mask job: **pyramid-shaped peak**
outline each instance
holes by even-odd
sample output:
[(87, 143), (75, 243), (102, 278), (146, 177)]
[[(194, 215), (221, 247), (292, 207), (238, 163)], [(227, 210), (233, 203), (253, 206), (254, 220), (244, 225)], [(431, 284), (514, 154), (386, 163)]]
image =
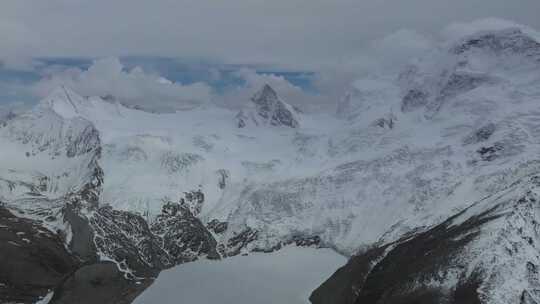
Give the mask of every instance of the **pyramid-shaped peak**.
[(242, 111), (236, 117), (238, 121), (237, 124), (241, 129), (251, 122), (252, 122), (256, 125), (262, 125), (285, 126), (293, 128), (299, 127), (299, 120), (297, 116), (298, 115), (294, 108), (279, 98), (275, 90), (270, 85), (266, 84), (250, 99), (255, 104)]
[(252, 101), (258, 104), (259, 104), (265, 101), (275, 100), (279, 100), (278, 95), (274, 89), (268, 84), (265, 84), (260, 90), (256, 92), (252, 98)]

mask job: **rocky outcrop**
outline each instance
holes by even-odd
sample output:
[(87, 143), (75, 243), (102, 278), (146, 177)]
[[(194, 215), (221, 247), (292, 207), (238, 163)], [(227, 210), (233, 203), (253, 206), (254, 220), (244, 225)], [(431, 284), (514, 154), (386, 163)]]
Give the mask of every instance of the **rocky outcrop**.
[(397, 118), (392, 112), (384, 117), (377, 119), (371, 124), (374, 126), (376, 126), (384, 129), (388, 129), (390, 130), (394, 128), (397, 121)]
[(93, 241), (101, 257), (106, 257), (117, 262), (119, 267), (131, 277), (149, 277), (156, 276), (160, 270), (165, 269), (174, 265), (166, 251), (161, 246), (161, 239), (152, 233), (148, 224), (144, 218), (136, 214), (124, 211), (115, 210), (109, 206), (104, 206), (91, 215), (89, 220), (90, 226), (94, 233)]
[(220, 258), (216, 250), (216, 242), (208, 230), (199, 219), (195, 217), (188, 202), (199, 202), (204, 201), (204, 196), (201, 191), (186, 192), (181, 204), (169, 202), (163, 206), (162, 213), (155, 218), (150, 224), (140, 215), (125, 211), (116, 210), (109, 206), (104, 206), (86, 215), (74, 212), (80, 222), (80, 227), (85, 227), (84, 233), (78, 233), (74, 231), (73, 243), (80, 239), (87, 240), (90, 234), (92, 241), (92, 246), (99, 257), (115, 261), (118, 267), (130, 279), (150, 277), (155, 277), (162, 270), (180, 264), (193, 261), (202, 256), (212, 259)]
[(190, 209), (185, 205), (170, 202), (165, 204), (163, 212), (154, 221), (151, 226), (151, 231), (160, 238), (160, 246), (168, 254), (173, 265), (189, 262), (196, 260), (201, 256), (205, 256), (210, 259), (219, 259), (220, 257), (216, 249), (217, 243), (211, 234), (200, 220), (194, 216)]
[(234, 256), (240, 254), (247, 246), (258, 238), (258, 231), (251, 228), (251, 227), (247, 227), (238, 233), (234, 233), (234, 235), (227, 240), (226, 249), (226, 256)]
[(216, 219), (212, 219), (207, 225), (208, 229), (216, 234), (221, 234), (225, 232), (228, 228), (228, 223), (226, 222), (222, 222)]
[(258, 252), (263, 252), (268, 253), (280, 250), (285, 246), (294, 245), (298, 247), (304, 247), (321, 248), (322, 243), (320, 236), (308, 236), (296, 235), (290, 238), (278, 243), (272, 247), (254, 248), (253, 251)]
[(292, 106), (281, 100), (273, 88), (267, 84), (251, 98), (252, 103), (244, 109), (239, 112), (236, 117), (238, 127), (243, 128), (250, 124), (259, 125), (285, 126), (292, 128), (296, 128), (300, 125), (297, 111)]
[(202, 210), (205, 200), (205, 196), (203, 192), (199, 189), (198, 190), (194, 190), (186, 192), (184, 192), (184, 196), (180, 200), (180, 206), (188, 208), (191, 213), (192, 216), (198, 216)]
[(150, 226), (142, 216), (133, 213), (115, 210), (109, 206), (104, 206), (97, 209), (88, 209), (84, 204), (74, 204), (67, 202), (59, 213), (66, 226), (66, 231), (59, 230), (58, 234), (47, 230), (42, 222), (16, 217), (5, 208), (0, 207), (0, 257), (11, 262), (0, 265), (0, 302), (9, 301), (16, 303), (32, 303), (52, 291), (54, 294), (50, 303), (130, 303), (136, 295), (146, 288), (161, 270), (204, 257), (211, 259), (219, 259), (216, 242), (207, 228), (195, 217), (187, 206), (174, 203), (165, 204), (164, 211)]
[(216, 171), (216, 172), (218, 176), (218, 185), (219, 189), (225, 189), (226, 187), (231, 174), (230, 174), (229, 170), (224, 169), (220, 169)]

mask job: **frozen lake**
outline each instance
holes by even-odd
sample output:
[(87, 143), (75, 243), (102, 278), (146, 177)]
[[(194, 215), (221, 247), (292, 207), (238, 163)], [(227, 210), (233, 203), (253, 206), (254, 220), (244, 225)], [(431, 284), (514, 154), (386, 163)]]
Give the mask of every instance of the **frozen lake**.
[(309, 303), (308, 298), (311, 292), (346, 262), (346, 258), (329, 249), (321, 249), (288, 247), (276, 252), (267, 254), (263, 253), (252, 253), (247, 256), (238, 256), (219, 261), (203, 260), (178, 266), (169, 270), (162, 272), (154, 284), (141, 295), (134, 303), (139, 304), (208, 304), (212, 303), (233, 304), (304, 304)]

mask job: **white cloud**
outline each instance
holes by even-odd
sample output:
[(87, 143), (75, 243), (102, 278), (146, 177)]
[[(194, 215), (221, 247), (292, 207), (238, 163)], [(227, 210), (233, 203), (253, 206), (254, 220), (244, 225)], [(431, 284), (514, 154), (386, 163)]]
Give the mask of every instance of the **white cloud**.
[(269, 84), (278, 94), (283, 100), (295, 106), (304, 111), (314, 111), (321, 110), (322, 106), (328, 105), (327, 95), (309, 92), (304, 89), (289, 82), (285, 77), (271, 73), (257, 73), (254, 69), (243, 68), (235, 72), (235, 76), (242, 80), (244, 84), (226, 91), (223, 95), (216, 98), (215, 102), (226, 107), (239, 108), (249, 102), (251, 97), (266, 84)]
[(158, 111), (182, 109), (192, 107), (210, 101), (212, 97), (212, 90), (207, 84), (197, 83), (186, 85), (172, 82), (158, 75), (145, 73), (141, 68), (137, 67), (128, 71), (117, 58), (112, 57), (97, 60), (86, 70), (73, 68), (54, 73), (45, 77), (34, 86), (34, 92), (41, 97), (46, 96), (51, 90), (60, 85), (66, 85), (80, 94), (88, 96), (99, 96), (112, 95), (124, 103), (153, 109)]
[[(458, 16), (463, 18), (497, 12), (501, 15), (515, 16), (515, 7), (500, 11), (500, 0), (487, 1), (483, 0), (459, 0), (452, 4), (435, 0), (416, 0), (406, 5), (386, 1), (371, 3), (348, 0), (337, 0), (332, 3), (320, 0), (258, 1), (231, 0), (226, 2), (213, 3), (203, 0), (184, 6), (177, 2), (158, 0), (152, 3), (140, 0), (107, 2), (94, 0), (36, 2), (31, 10), (27, 9), (29, 1), (6, 0), (0, 7), (0, 28), (0, 34), (7, 36), (0, 44), (0, 62), (7, 67), (30, 70), (37, 66), (32, 56), (71, 56), (130, 55), (169, 56), (189, 58), (218, 58), (215, 62), (244, 64), (261, 63), (274, 68), (292, 69), (305, 68), (316, 72), (312, 77), (315, 91), (307, 91), (274, 74), (260, 74), (251, 69), (242, 69), (235, 73), (246, 85), (230, 89), (220, 96), (215, 96), (207, 83), (185, 84), (175, 83), (140, 68), (128, 70), (115, 57), (98, 60), (87, 70), (43, 68), (50, 73), (33, 88), (37, 95), (43, 97), (53, 87), (63, 83), (84, 95), (113, 95), (126, 103), (154, 109), (178, 109), (212, 100), (219, 104), (235, 107), (245, 104), (257, 89), (268, 83), (288, 102), (307, 111), (324, 109), (332, 111), (356, 78), (384, 77), (388, 79), (398, 74), (403, 65), (439, 44), (441, 40), (454, 39), (478, 30), (518, 26), (533, 34), (539, 33), (530, 28), (502, 19), (491, 18), (470, 22), (455, 22)], [(471, 2), (484, 4), (483, 10), (454, 14), (453, 9), (468, 6)], [(207, 71), (213, 81), (221, 78), (220, 70)], [(432, 11), (446, 9), (446, 13), (431, 21)], [(540, 2), (536, 0), (521, 5), (530, 9), (536, 8)], [(120, 14), (127, 6), (131, 14)], [(521, 20), (534, 21), (525, 14)], [(440, 31), (449, 20), (454, 23)], [(2, 19), (6, 11), (11, 13), (9, 18)]]
[(370, 45), (367, 52), (371, 58), (376, 58), (379, 65), (383, 66), (385, 69), (392, 68), (401, 68), (402, 65), (410, 62), (412, 58), (419, 56), (423, 53), (433, 48), (435, 44), (433, 38), (429, 38), (415, 31), (407, 29), (401, 29), (386, 36), (381, 39), (374, 40)]
[(227, 91), (224, 95), (217, 98), (219, 103), (232, 107), (239, 107), (248, 102), (255, 92), (265, 84), (271, 85), (285, 101), (307, 112), (325, 111), (332, 113), (336, 110), (337, 104), (343, 97), (357, 79), (365, 78), (382, 77), (386, 80), (396, 76), (404, 65), (408, 63), (413, 59), (434, 47), (436, 41), (411, 30), (399, 30), (385, 37), (371, 41), (364, 47), (359, 49), (357, 54), (341, 63), (328, 66), (323, 66), (311, 76), (312, 84), (315, 92), (306, 90), (291, 83), (285, 77), (269, 73), (265, 74), (257, 73), (254, 69), (245, 68), (241, 69), (234, 74), (246, 84)]
[(257, 90), (261, 88), (266, 84), (268, 84), (285, 96), (304, 94), (303, 90), (299, 87), (294, 85), (288, 81), (282, 76), (277, 75), (269, 73), (267, 74), (258, 74), (255, 70), (247, 68), (243, 68), (235, 73), (235, 75), (245, 81), (245, 85), (242, 89), (244, 90), (253, 91), (252, 93)]
[(42, 63), (36, 60), (29, 56), (25, 56), (21, 54), (5, 54), (2, 56), (0, 56), (1, 60), (0, 61), (0, 67), (10, 70), (21, 71), (35, 71), (36, 67), (42, 66)]

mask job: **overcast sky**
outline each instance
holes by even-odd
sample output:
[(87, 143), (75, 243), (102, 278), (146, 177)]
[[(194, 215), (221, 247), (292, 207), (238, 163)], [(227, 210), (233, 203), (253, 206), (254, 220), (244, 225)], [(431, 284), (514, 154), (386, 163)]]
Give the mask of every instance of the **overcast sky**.
[[(379, 45), (392, 47), (396, 41), (412, 49), (428, 47), (449, 24), (470, 22), (477, 19), (495, 17), (540, 29), (540, 0), (305, 0), (54, 0), (1, 0), (0, 5), (0, 60), (4, 69), (26, 71), (35, 70), (40, 64), (43, 71), (43, 62), (35, 59), (46, 57), (68, 58), (79, 57), (96, 59), (103, 58), (134, 56), (179, 58), (185, 62), (232, 64), (242, 67), (255, 65), (279, 71), (316, 71), (337, 66), (348, 66), (365, 59), (364, 48)], [(207, 93), (200, 87), (194, 90), (203, 95)], [(207, 75), (214, 75), (216, 71), (209, 71)]]
[(206, 58), (235, 63), (269, 63), (289, 65), (302, 64), (315, 65), (345, 60), (356, 53), (360, 47), (368, 41), (403, 28), (407, 28), (427, 33), (437, 30), (450, 23), (489, 17), (498, 17), (540, 28), (540, 1), (536, 0), (297, 0), (151, 0), (2, 0), (0, 6), (0, 32), (2, 52), (32, 56), (92, 56), (156, 55), (177, 57)]

